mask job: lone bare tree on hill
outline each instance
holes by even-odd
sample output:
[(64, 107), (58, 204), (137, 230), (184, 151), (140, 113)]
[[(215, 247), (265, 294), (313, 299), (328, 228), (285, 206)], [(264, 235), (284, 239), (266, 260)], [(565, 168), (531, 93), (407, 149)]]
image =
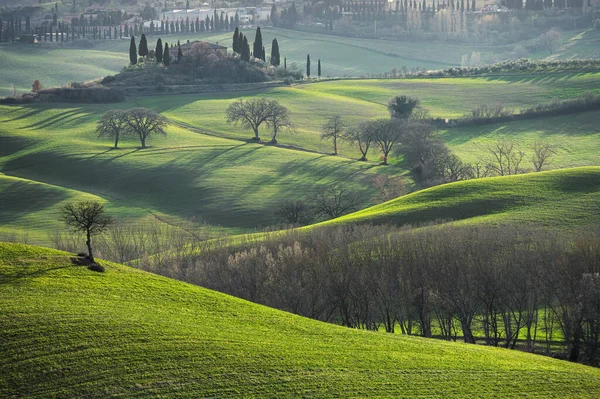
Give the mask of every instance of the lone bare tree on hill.
[(74, 231), (84, 232), (86, 236), (86, 245), (88, 249), (89, 260), (94, 261), (91, 240), (92, 236), (100, 233), (106, 229), (109, 225), (113, 223), (113, 218), (105, 214), (104, 205), (95, 201), (86, 201), (75, 203), (66, 203), (61, 209), (60, 218), (67, 226), (71, 227)]
[(532, 162), (536, 171), (536, 172), (540, 172), (544, 166), (547, 166), (551, 163), (551, 159), (554, 155), (554, 148), (549, 144), (541, 142), (535, 142), (532, 147), (533, 153), (532, 158)]
[(327, 119), (326, 123), (322, 126), (323, 132), (321, 135), (321, 139), (332, 139), (334, 148), (334, 155), (338, 155), (337, 146), (337, 142), (338, 138), (340, 138), (344, 131), (345, 125), (340, 115), (335, 115)]
[(258, 141), (260, 140), (259, 133), (259, 128), (262, 123), (266, 123), (271, 116), (274, 108), (278, 104), (277, 101), (262, 98), (258, 99), (253, 99), (245, 101), (240, 99), (230, 104), (226, 112), (227, 118), (227, 123), (240, 123), (242, 127), (252, 129), (254, 133), (254, 137), (253, 140)]

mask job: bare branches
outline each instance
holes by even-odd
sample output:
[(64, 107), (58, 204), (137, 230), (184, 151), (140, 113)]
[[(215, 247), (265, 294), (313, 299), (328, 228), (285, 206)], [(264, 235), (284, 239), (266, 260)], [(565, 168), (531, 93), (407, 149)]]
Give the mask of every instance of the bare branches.
[(323, 131), (321, 135), (321, 139), (333, 139), (334, 151), (334, 155), (338, 155), (337, 146), (337, 141), (343, 133), (346, 126), (342, 119), (341, 115), (336, 115), (329, 117), (322, 127)]
[(126, 121), (126, 111), (120, 110), (108, 110), (101, 118), (98, 122), (96, 130), (98, 137), (108, 137), (115, 140), (114, 148), (118, 148), (118, 141), (121, 136), (128, 133), (127, 131), (128, 125)]
[(275, 106), (279, 106), (278, 101), (261, 98), (259, 99), (253, 99), (245, 101), (240, 99), (230, 104), (226, 112), (227, 119), (227, 123), (234, 124), (240, 123), (243, 128), (252, 129), (255, 135), (253, 140), (258, 141), (260, 140), (259, 133), (259, 128), (261, 124), (266, 122), (272, 116)]
[(314, 210), (317, 215), (329, 218), (335, 218), (352, 211), (357, 210), (361, 202), (360, 196), (342, 185), (335, 184), (322, 191), (318, 191), (313, 198), (313, 206)]
[(374, 126), (373, 122), (362, 122), (357, 126), (353, 127), (345, 131), (342, 138), (352, 144), (355, 144), (358, 148), (362, 155), (360, 159), (362, 161), (367, 161), (367, 154), (375, 138)]
[(490, 169), (496, 174), (501, 176), (518, 174), (523, 172), (520, 165), (525, 155), (524, 152), (517, 150), (513, 142), (503, 140), (489, 146), (488, 150), (491, 156), (488, 164)]
[(272, 136), (271, 143), (277, 143), (276, 137), (279, 130), (283, 128), (284, 129), (292, 129), (293, 127), (290, 117), (290, 114), (288, 108), (279, 104), (279, 103), (274, 100), (270, 107), (269, 115), (266, 120), (266, 125), (274, 131)]
[(553, 146), (549, 144), (541, 142), (535, 142), (532, 147), (533, 153), (531, 160), (537, 173), (540, 172), (544, 166), (550, 166), (551, 160), (555, 153)]
[(111, 110), (106, 112), (99, 121), (96, 130), (99, 137), (108, 137), (116, 139), (114, 148), (117, 148), (119, 139), (125, 135), (136, 135), (140, 140), (143, 149), (146, 147), (145, 140), (151, 135), (156, 134), (167, 135), (164, 129), (168, 122), (166, 118), (159, 114), (149, 109), (143, 108), (133, 108), (128, 110)]
[(98, 234), (105, 230), (109, 225), (113, 223), (113, 218), (104, 214), (104, 205), (98, 202), (92, 201), (87, 201), (76, 203), (66, 203), (61, 209), (60, 219), (68, 226), (76, 231), (85, 232), (86, 236), (86, 244), (88, 248), (89, 259), (94, 260), (91, 243), (91, 236)]

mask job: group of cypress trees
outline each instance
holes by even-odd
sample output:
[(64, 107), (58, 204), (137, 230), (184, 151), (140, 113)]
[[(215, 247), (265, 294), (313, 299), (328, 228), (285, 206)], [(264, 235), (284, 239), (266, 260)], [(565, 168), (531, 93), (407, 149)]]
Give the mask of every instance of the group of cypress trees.
[[(310, 54), (307, 54), (306, 67), (306, 72), (307, 78), (310, 78), (311, 72), (311, 67)], [(321, 76), (322, 71), (321, 68), (321, 63), (320, 59), (318, 59), (317, 70), (319, 79)]]
[[(266, 52), (262, 40), (262, 34), (259, 26), (257, 28), (255, 38), (253, 45), (253, 51), (251, 54), (248, 41), (245, 35), (242, 34), (236, 26), (234, 33), (232, 47), (235, 54), (239, 54), (242, 60), (249, 61), (251, 56), (266, 61)], [(273, 39), (271, 49), (271, 57), (270, 62), (272, 66), (280, 66), (280, 53), (277, 39)]]
[[(131, 37), (129, 52), (130, 61), (131, 65), (137, 65), (138, 60), (137, 56), (143, 57), (147, 57), (149, 54), (148, 48), (147, 41), (145, 34), (142, 34), (139, 45), (139, 51), (138, 51), (135, 40), (134, 36)], [(156, 62), (161, 62), (167, 67), (170, 63), (171, 59), (169, 51), (169, 46), (166, 41), (164, 45), (164, 50), (161, 38), (158, 38), (155, 50), (155, 58)], [(179, 45), (179, 46), (178, 53), (181, 58), (181, 49)]]

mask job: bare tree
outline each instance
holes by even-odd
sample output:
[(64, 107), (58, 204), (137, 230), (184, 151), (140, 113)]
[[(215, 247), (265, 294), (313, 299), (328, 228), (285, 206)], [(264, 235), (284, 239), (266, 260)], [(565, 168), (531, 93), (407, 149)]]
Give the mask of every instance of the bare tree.
[(151, 135), (159, 134), (166, 135), (166, 131), (164, 129), (168, 122), (166, 118), (159, 114), (149, 109), (143, 108), (133, 108), (125, 111), (127, 125), (131, 132), (139, 137), (142, 148), (146, 148), (146, 139)]
[(276, 136), (280, 129), (292, 129), (293, 127), (292, 123), (290, 119), (290, 115), (289, 111), (287, 107), (283, 106), (276, 102), (274, 102), (270, 108), (270, 114), (266, 120), (266, 125), (274, 131), (272, 136), (271, 143), (277, 143)]
[(551, 162), (551, 160), (555, 153), (553, 146), (549, 144), (541, 142), (535, 142), (532, 147), (533, 152), (532, 159), (531, 159), (534, 166), (536, 172), (540, 172), (544, 166), (548, 166)]
[(373, 185), (377, 192), (377, 196), (373, 199), (378, 202), (385, 202), (391, 200), (400, 196), (404, 194), (406, 190), (406, 186), (405, 179), (401, 176), (393, 177), (389, 177), (385, 175), (377, 175), (374, 180)]
[(325, 124), (323, 124), (322, 129), (321, 139), (332, 139), (334, 148), (334, 155), (338, 155), (337, 146), (337, 141), (341, 136), (346, 126), (342, 119), (341, 115), (335, 115), (328, 118)]
[(255, 135), (253, 140), (258, 141), (260, 140), (259, 133), (259, 128), (262, 123), (266, 123), (269, 118), (271, 117), (274, 106), (278, 105), (277, 101), (262, 98), (258, 99), (253, 99), (245, 101), (240, 99), (230, 104), (226, 112), (227, 118), (227, 123), (240, 123), (242, 127), (252, 129)]
[(374, 140), (379, 146), (382, 153), (383, 160), (382, 165), (388, 165), (389, 154), (392, 150), (395, 144), (399, 141), (401, 137), (403, 124), (395, 120), (380, 119), (376, 121), (373, 128), (375, 133)]
[(373, 122), (363, 122), (356, 126), (351, 128), (345, 131), (342, 138), (352, 144), (356, 145), (361, 153), (360, 161), (366, 161), (368, 152), (375, 138), (374, 129), (373, 130), (374, 124)]
[(330, 218), (335, 218), (357, 209), (361, 202), (360, 196), (349, 189), (339, 184), (334, 184), (326, 189), (318, 191), (313, 198), (313, 208), (316, 214)]
[(114, 149), (118, 148), (118, 144), (120, 137), (128, 131), (129, 126), (127, 122), (127, 118), (126, 111), (120, 110), (108, 110), (101, 118), (98, 122), (96, 130), (98, 137), (106, 137), (114, 139)]
[(86, 245), (88, 249), (89, 260), (94, 261), (91, 241), (91, 237), (104, 231), (109, 225), (113, 223), (113, 218), (104, 214), (104, 205), (95, 201), (87, 201), (76, 203), (66, 203), (61, 209), (60, 219), (68, 226), (77, 231), (86, 233)]
[(278, 208), (275, 212), (275, 215), (279, 217), (281, 221), (292, 224), (306, 224), (311, 222), (312, 218), (312, 210), (309, 204), (302, 200), (286, 200), (279, 204)]
[(491, 155), (489, 166), (492, 171), (501, 176), (518, 174), (522, 172), (520, 165), (526, 153), (517, 150), (513, 142), (502, 140), (488, 147), (488, 150)]

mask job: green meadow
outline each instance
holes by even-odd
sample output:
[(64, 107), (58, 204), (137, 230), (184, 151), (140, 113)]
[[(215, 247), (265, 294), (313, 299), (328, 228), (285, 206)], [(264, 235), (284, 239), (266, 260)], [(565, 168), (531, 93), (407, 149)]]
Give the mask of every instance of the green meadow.
[[(288, 67), (305, 71), (306, 54), (310, 54), (315, 66), (318, 59), (322, 61), (323, 76), (360, 77), (387, 72), (393, 69), (442, 69), (461, 65), (462, 56), (478, 51), (484, 64), (508, 59), (515, 45), (482, 45), (384, 40), (357, 39), (274, 28), (263, 28), (262, 33), (267, 53), (270, 54), (270, 45), (273, 38), (277, 37), (283, 57), (287, 58)], [(0, 78), (0, 96), (12, 94), (12, 84), (19, 93), (30, 91), (33, 80), (39, 79), (45, 87), (64, 85), (72, 81), (81, 82), (117, 73), (128, 63), (128, 39), (96, 42), (91, 49), (61, 47), (57, 43), (40, 46), (25, 46), (4, 43), (0, 45), (0, 68), (3, 72)], [(563, 45), (559, 51), (553, 54), (541, 52), (531, 54), (532, 59), (600, 58), (597, 42), (600, 34), (594, 30), (562, 32)], [(161, 38), (169, 43), (202, 40), (231, 46), (232, 32), (170, 35)], [(254, 30), (243, 30), (251, 42), (254, 38)], [(151, 48), (158, 36), (148, 37)]]
[(600, 395), (600, 369), (515, 351), (390, 334), (359, 331), (307, 319), (198, 287), (104, 261), (106, 273), (93, 272), (82, 266), (72, 266), (67, 253), (21, 245), (0, 243), (0, 320), (3, 338), (0, 342), (0, 397), (158, 397), (181, 398), (225, 396), (232, 398), (340, 397), (483, 398), (511, 397), (550, 398), (592, 398)]
[[(586, 73), (539, 77), (533, 75), (466, 78), (327, 81), (239, 93), (143, 97), (111, 105), (43, 104), (0, 107), (0, 197), (4, 205), (0, 215), (0, 236), (16, 231), (27, 231), (31, 242), (48, 244), (48, 234), (63, 228), (57, 217), (58, 208), (66, 202), (84, 198), (94, 198), (106, 202), (109, 212), (122, 219), (138, 222), (156, 220), (179, 226), (185, 219), (204, 224), (223, 234), (245, 233), (278, 222), (273, 210), (285, 199), (308, 199), (320, 188), (340, 181), (361, 195), (363, 208), (372, 205), (374, 177), (379, 174), (409, 176), (401, 159), (393, 160), (394, 166), (378, 166), (379, 158), (375, 147), (370, 151), (369, 162), (357, 162), (358, 151), (342, 142), (339, 157), (331, 156), (331, 143), (320, 139), (321, 126), (330, 115), (342, 114), (348, 124), (389, 115), (386, 108), (387, 101), (395, 95), (405, 94), (421, 98), (423, 106), (430, 108), (434, 116), (453, 117), (462, 115), (478, 104), (487, 104), (505, 100), (505, 105), (517, 108), (578, 96), (587, 91), (600, 92), (600, 73)], [(549, 169), (582, 166), (600, 165), (599, 111), (581, 113), (488, 125), (452, 128), (440, 133), (453, 151), (467, 162), (484, 162), (489, 158), (488, 147), (500, 140), (510, 140), (527, 153), (535, 141), (543, 141), (553, 145), (556, 150)], [(136, 141), (122, 141), (118, 150), (111, 149), (111, 140), (99, 139), (94, 132), (96, 122), (105, 111), (114, 107), (128, 108), (141, 105), (159, 112), (174, 122), (168, 127), (168, 137), (150, 138), (151, 148), (140, 150)], [(235, 98), (271, 97), (290, 108), (294, 130), (278, 134), (279, 146), (249, 142), (251, 132), (225, 123), (225, 109)], [(269, 132), (261, 126), (261, 137), (268, 142)], [(528, 154), (522, 164), (527, 168), (532, 167)], [(409, 190), (417, 189), (408, 177)], [(453, 219), (453, 214), (435, 216)]]

